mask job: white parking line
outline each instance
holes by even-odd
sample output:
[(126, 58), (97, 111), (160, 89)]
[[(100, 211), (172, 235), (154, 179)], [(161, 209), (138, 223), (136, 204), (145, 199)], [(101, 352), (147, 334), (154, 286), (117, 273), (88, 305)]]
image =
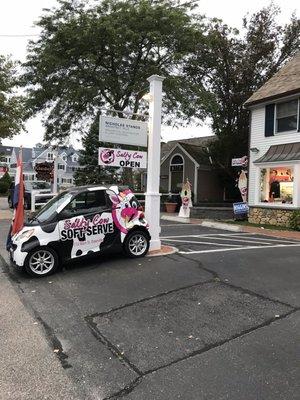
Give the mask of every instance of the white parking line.
[[(260, 237), (253, 236), (253, 237), (246, 238), (250, 240), (250, 241), (255, 240), (264, 241), (273, 242), (288, 243), (295, 244), (300, 243), (300, 241), (296, 240), (290, 240), (287, 238), (278, 239), (274, 239), (269, 237), (264, 238)], [(236, 237), (237, 239), (239, 236), (239, 234), (237, 234)], [(242, 236), (243, 239), (245, 239), (245, 236)], [(235, 238), (234, 240), (236, 240)]]
[(179, 242), (189, 244), (198, 244), (211, 245), (215, 246), (230, 247), (240, 247), (239, 245), (229, 244), (223, 244), (214, 242), (210, 242), (194, 241), (185, 240), (169, 239), (163, 239), (164, 241), (175, 242)]
[(206, 253), (223, 252), (232, 251), (247, 250), (260, 249), (273, 248), (292, 247), (300, 247), (300, 244), (292, 244), (286, 245), (282, 244), (278, 244), (279, 245), (254, 246), (245, 246), (236, 248), (216, 249), (203, 250), (195, 251), (180, 251), (177, 253), (184, 254), (201, 254)]
[(269, 242), (271, 241), (266, 242), (266, 240), (261, 240), (260, 237), (257, 241), (255, 238), (248, 238), (242, 239), (238, 238), (226, 237), (210, 237), (210, 239), (214, 239), (222, 241), (232, 241), (243, 242), (251, 244), (253, 243), (260, 244), (273, 244)]
[(193, 237), (198, 238), (198, 237), (202, 238), (214, 236), (224, 236), (229, 237), (239, 235), (255, 235), (253, 234), (245, 233), (241, 233), (223, 234), (218, 234), (215, 233), (211, 234), (200, 234), (182, 235), (174, 235), (162, 236), (161, 239), (178, 238), (182, 238)]

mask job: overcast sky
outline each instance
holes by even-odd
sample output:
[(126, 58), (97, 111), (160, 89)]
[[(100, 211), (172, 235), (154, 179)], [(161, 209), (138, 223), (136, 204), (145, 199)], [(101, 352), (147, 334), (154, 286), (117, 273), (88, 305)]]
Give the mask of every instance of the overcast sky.
[[(50, 8), (56, 5), (56, 0), (0, 0), (1, 11), (0, 16), (0, 54), (10, 54), (14, 59), (25, 60), (28, 37), (21, 37), (24, 35), (38, 35), (39, 31), (34, 25), (34, 21), (36, 21), (41, 13), (43, 8)], [(205, 14), (209, 17), (216, 17), (220, 18), (229, 25), (239, 28), (241, 27), (242, 18), (248, 13), (252, 14), (254, 12), (269, 4), (270, 0), (253, 0), (249, 1), (235, 0), (199, 0), (199, 13)], [(5, 140), (4, 144), (17, 146), (22, 145), (27, 147), (32, 146), (43, 139), (43, 129), (39, 116), (28, 122), (26, 126), (29, 133), (24, 133), (17, 136), (12, 140)], [(201, 127), (196, 127), (192, 126), (187, 128), (173, 129), (169, 127), (163, 127), (162, 134), (164, 140), (172, 140), (181, 138), (203, 136), (211, 134), (208, 124)], [(277, 0), (274, 2), (281, 7), (282, 11), (278, 21), (283, 24), (288, 22), (290, 16), (295, 10), (299, 18), (300, 14), (300, 0)], [(14, 37), (10, 37), (10, 35), (21, 35)]]

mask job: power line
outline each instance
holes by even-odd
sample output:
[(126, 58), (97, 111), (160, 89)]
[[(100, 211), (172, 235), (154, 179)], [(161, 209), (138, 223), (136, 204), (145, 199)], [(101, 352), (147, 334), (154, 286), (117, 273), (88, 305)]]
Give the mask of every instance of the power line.
[(15, 38), (32, 37), (36, 37), (40, 35), (37, 34), (0, 34), (0, 37)]

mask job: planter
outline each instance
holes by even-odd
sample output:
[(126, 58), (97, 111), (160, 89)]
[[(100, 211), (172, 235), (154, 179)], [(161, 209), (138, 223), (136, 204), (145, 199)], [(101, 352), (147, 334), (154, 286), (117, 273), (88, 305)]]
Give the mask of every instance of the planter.
[(165, 204), (166, 212), (169, 213), (175, 213), (176, 207), (177, 207), (177, 203), (167, 202), (163, 203)]

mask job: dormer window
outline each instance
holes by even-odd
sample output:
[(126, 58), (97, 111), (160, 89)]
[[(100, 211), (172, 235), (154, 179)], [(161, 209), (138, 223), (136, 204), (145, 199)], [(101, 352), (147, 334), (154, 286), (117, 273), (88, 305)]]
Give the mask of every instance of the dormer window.
[(78, 162), (78, 155), (76, 154), (75, 153), (72, 157), (72, 161), (74, 162)]
[(297, 131), (298, 121), (299, 116), (298, 115), (298, 100), (294, 100), (290, 101), (276, 104), (276, 120), (275, 125), (276, 133), (286, 132), (291, 131)]

